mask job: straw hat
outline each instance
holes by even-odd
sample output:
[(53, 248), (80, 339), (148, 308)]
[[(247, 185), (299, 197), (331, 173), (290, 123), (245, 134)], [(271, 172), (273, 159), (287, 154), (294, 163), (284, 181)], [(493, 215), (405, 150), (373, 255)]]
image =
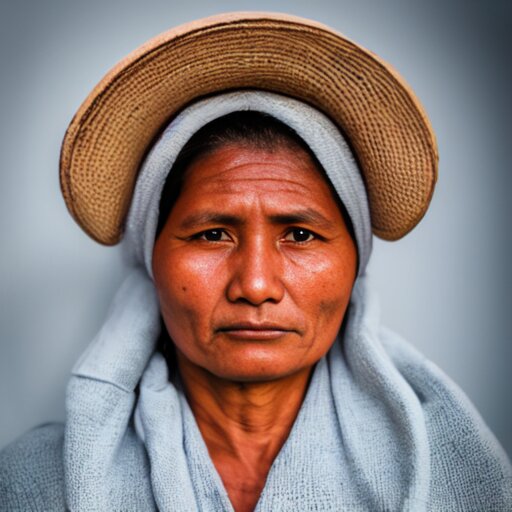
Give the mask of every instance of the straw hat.
[(105, 76), (84, 101), (68, 127), (61, 150), (60, 171), (61, 188), (69, 211), (81, 227), (94, 239), (103, 244), (110, 245), (120, 242), (138, 171), (147, 151), (159, 133), (182, 108), (197, 98), (223, 91), (247, 88), (269, 90), (295, 97), (312, 105), (326, 114), (339, 126), (349, 141), (359, 163), (368, 192), (373, 234), (385, 239), (395, 240), (405, 235), (421, 220), (429, 205), (437, 177), (438, 156), (435, 137), (425, 112), (409, 87), (391, 66), (372, 53), (325, 26), (307, 19), (276, 13), (237, 12), (209, 17), (174, 28), (152, 39), (128, 55)]

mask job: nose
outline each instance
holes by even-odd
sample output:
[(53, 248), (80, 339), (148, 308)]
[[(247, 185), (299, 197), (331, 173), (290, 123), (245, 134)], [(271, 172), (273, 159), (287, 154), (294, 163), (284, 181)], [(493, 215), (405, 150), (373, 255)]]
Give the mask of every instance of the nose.
[(282, 258), (277, 247), (262, 237), (253, 237), (255, 238), (240, 245), (230, 262), (232, 275), (227, 290), (227, 298), (232, 302), (244, 302), (256, 306), (260, 305), (266, 302), (277, 303), (281, 301), (285, 292), (282, 272), (283, 268)]

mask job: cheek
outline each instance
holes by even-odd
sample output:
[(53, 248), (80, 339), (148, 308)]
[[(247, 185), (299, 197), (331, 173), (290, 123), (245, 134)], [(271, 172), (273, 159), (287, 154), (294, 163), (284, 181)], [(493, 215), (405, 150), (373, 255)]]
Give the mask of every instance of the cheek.
[(324, 356), (332, 346), (337, 337), (349, 304), (352, 286), (342, 287), (328, 287), (326, 286), (320, 294), (312, 296), (310, 308), (310, 318), (309, 329), (311, 352), (310, 356), (317, 360)]
[(211, 315), (222, 292), (222, 283), (220, 263), (216, 258), (200, 256), (192, 251), (179, 248), (163, 251), (157, 246), (154, 251), (153, 262), (153, 269), (156, 286), (160, 302), (161, 311), (170, 334), (175, 341), (185, 333), (189, 336), (191, 332), (195, 336), (208, 325)]
[(204, 312), (200, 309), (200, 305), (194, 297), (196, 293), (191, 283), (189, 272), (186, 265), (175, 263), (172, 258), (167, 258), (165, 264), (156, 268), (154, 265), (154, 277), (160, 304), (161, 314), (170, 337), (181, 352), (185, 353), (189, 358), (193, 358), (197, 350), (198, 342), (203, 337), (201, 333), (204, 329), (201, 323), (204, 319)]
[(296, 260), (292, 262), (288, 269), (289, 282), (293, 283), (292, 289), (293, 299), (308, 321), (309, 341), (312, 345), (316, 345), (316, 350), (320, 353), (328, 349), (336, 337), (347, 308), (356, 275), (356, 249), (350, 246), (346, 246), (313, 255), (300, 262)]
[(356, 276), (356, 252), (351, 246), (329, 249), (311, 254), (298, 255), (294, 258), (290, 258), (287, 268), (288, 281), (292, 284), (298, 301), (309, 303), (320, 312), (325, 314), (332, 313), (338, 309), (346, 307)]

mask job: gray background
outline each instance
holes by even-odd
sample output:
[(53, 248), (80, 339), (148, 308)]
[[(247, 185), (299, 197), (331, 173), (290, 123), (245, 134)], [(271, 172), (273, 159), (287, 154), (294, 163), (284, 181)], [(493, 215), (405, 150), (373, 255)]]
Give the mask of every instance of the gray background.
[(313, 18), (332, 26), (392, 63), (413, 87), (428, 112), (437, 135), (441, 158), (438, 184), (429, 212), (417, 228), (399, 244), (376, 240), (369, 271), (380, 297), (383, 322), (407, 338), (445, 371), (464, 389), (509, 453), (512, 453), (511, 370), (512, 353), (511, 244), (509, 192), (512, 188), (509, 157), (512, 134), (510, 31), (512, 23), (512, 2), (376, 1), (222, 1), (216, 3), (196, 0), (178, 1), (3, 1), (0, 7), (0, 114), (0, 447), (40, 422), (63, 418), (64, 389), (70, 367), (100, 326), (110, 300), (124, 273), (118, 249), (101, 247), (85, 236), (69, 217), (59, 191), (58, 164), (60, 142), (72, 116), (89, 91), (118, 60), (147, 39), (181, 22), (229, 10), (275, 10)]

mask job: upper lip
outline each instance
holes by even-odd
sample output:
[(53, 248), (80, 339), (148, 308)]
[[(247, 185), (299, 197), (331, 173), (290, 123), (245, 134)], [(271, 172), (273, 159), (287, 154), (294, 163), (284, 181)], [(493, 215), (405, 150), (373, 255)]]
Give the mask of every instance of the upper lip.
[(248, 330), (259, 331), (273, 330), (286, 331), (295, 331), (295, 329), (288, 327), (282, 325), (277, 323), (271, 322), (235, 322), (231, 323), (224, 324), (218, 327), (216, 331)]

